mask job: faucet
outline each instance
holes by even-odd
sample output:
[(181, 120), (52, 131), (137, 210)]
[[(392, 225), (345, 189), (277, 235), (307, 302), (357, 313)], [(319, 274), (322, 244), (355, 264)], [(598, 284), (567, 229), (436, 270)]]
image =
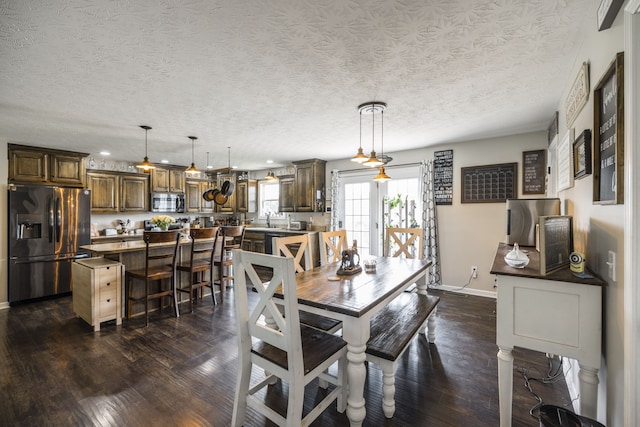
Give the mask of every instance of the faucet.
[(267, 228), (270, 228), (271, 227), (270, 220), (270, 213), (267, 213), (266, 216), (266, 222)]

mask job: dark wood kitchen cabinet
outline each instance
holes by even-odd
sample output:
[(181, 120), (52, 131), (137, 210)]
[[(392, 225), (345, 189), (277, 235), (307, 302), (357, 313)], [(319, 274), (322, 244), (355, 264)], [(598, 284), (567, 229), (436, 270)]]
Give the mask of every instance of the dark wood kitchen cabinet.
[(8, 144), (8, 158), (9, 162), (8, 181), (12, 183), (32, 183), (84, 187), (86, 169), (85, 158), (89, 153), (81, 153), (12, 144)]
[(238, 180), (236, 190), (236, 211), (243, 213), (255, 213), (257, 210), (257, 180)]
[(101, 171), (89, 171), (87, 174), (87, 188), (91, 190), (91, 207), (92, 213), (142, 212), (149, 211), (149, 177), (145, 174), (130, 174), (112, 173)]
[(250, 228), (245, 230), (245, 233), (243, 241), (243, 250), (261, 253), (265, 253), (265, 232), (259, 231), (252, 231)]
[(151, 170), (151, 192), (173, 192), (180, 193), (185, 192), (185, 175), (184, 173), (185, 167), (164, 167), (156, 165), (156, 168)]
[(295, 176), (281, 176), (279, 179), (279, 212), (294, 212), (295, 210), (296, 181)]
[(210, 189), (214, 188), (214, 184), (207, 180), (185, 180), (185, 195), (186, 211), (195, 213), (200, 212), (214, 212), (214, 202), (205, 200), (203, 197), (204, 192)]
[(309, 159), (311, 160), (297, 161), (293, 162), (296, 168), (295, 181), (295, 212), (322, 212), (324, 208), (325, 176), (325, 169), (326, 161), (317, 159)]

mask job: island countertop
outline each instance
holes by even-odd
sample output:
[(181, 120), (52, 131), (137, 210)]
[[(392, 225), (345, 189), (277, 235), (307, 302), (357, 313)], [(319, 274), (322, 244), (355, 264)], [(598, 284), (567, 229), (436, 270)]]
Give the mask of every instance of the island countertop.
[[(132, 240), (134, 241), (129, 241), (113, 243), (105, 243), (86, 245), (81, 246), (80, 248), (91, 252), (98, 255), (117, 254), (131, 252), (142, 251), (146, 249), (146, 243), (141, 240)], [(157, 243), (149, 245), (152, 248), (172, 247), (175, 242), (167, 242), (165, 243)], [(191, 243), (191, 239), (187, 238), (181, 238), (180, 245), (186, 245)]]

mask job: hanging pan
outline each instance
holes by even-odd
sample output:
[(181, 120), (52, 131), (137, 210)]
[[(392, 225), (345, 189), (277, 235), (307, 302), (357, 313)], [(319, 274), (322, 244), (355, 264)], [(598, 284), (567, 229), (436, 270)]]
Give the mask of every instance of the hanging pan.
[(224, 196), (229, 197), (233, 193), (234, 189), (234, 183), (228, 180), (225, 180), (222, 185), (221, 188), (221, 192)]
[(228, 197), (223, 194), (220, 190), (216, 189), (213, 192), (214, 199), (214, 203), (218, 205), (223, 205), (227, 203), (228, 199)]

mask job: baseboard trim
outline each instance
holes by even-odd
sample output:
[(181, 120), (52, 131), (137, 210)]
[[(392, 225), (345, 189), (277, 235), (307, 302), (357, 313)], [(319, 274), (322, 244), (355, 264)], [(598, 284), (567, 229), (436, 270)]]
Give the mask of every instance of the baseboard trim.
[(8, 302), (0, 302), (0, 310), (9, 309), (10, 306)]
[(470, 295), (477, 296), (486, 297), (496, 299), (496, 291), (488, 291), (471, 288), (460, 288), (460, 286), (438, 285), (440, 286), (434, 286), (430, 287), (430, 289), (446, 291), (447, 292), (457, 293)]

